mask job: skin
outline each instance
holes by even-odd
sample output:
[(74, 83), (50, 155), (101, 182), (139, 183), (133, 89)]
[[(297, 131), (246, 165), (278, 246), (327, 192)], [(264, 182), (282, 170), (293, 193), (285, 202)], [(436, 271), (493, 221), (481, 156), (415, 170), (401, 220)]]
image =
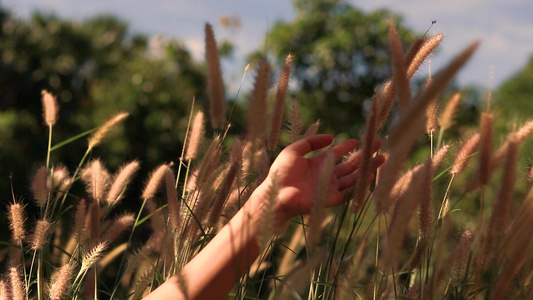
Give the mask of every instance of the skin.
[[(291, 144), (282, 151), (273, 163), (264, 182), (256, 188), (246, 203), (224, 228), (219, 232), (207, 246), (184, 267), (179, 274), (172, 277), (145, 298), (149, 300), (162, 299), (166, 300), (197, 299), (224, 299), (239, 279), (247, 270), (260, 253), (260, 248), (257, 241), (262, 210), (274, 177), (278, 182), (278, 199), (274, 209), (275, 226), (283, 226), (293, 217), (310, 213), (322, 165), (328, 153), (333, 153), (336, 161), (357, 147), (359, 141), (351, 139), (334, 146), (316, 156), (305, 158), (306, 154), (329, 146), (333, 141), (333, 135), (314, 135)], [(344, 191), (356, 182), (359, 162), (355, 160), (347, 160), (336, 165), (329, 183), (327, 207), (341, 204), (344, 198)], [(381, 155), (377, 155), (370, 164), (374, 171), (385, 161)], [(378, 142), (375, 146), (375, 151), (382, 145)]]

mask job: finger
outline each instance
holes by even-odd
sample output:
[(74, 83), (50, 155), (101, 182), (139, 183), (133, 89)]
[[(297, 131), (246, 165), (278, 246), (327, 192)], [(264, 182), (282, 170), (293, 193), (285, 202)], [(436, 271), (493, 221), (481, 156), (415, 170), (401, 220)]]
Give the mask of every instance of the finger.
[(363, 151), (359, 150), (357, 151), (352, 153), (348, 158), (348, 159), (338, 164), (335, 169), (335, 174), (339, 177), (341, 177), (353, 172), (354, 171), (358, 168), (359, 168), (362, 156), (362, 152)]
[[(359, 170), (355, 170), (342, 176), (338, 178), (339, 188), (342, 191), (350, 187), (355, 184), (355, 182), (359, 179), (360, 175), (360, 174)], [(380, 166), (384, 163), (385, 159), (386, 158), (382, 155), (378, 155), (372, 159), (370, 168), (371, 172), (368, 177), (369, 182), (374, 178), (374, 174), (373, 174), (379, 166)]]
[(357, 147), (359, 143), (356, 139), (350, 139), (340, 144), (333, 146), (330, 150), (329, 148), (328, 152), (331, 151), (334, 153), (336, 161), (343, 157), (345, 155)]
[(359, 170), (357, 170), (353, 172), (338, 179), (339, 186), (339, 190), (342, 191), (343, 191), (349, 188), (354, 185), (357, 180), (360, 176), (360, 174)]
[(371, 164), (370, 168), (374, 173), (385, 161), (385, 157), (382, 155), (375, 155), (377, 156), (373, 158)]
[(298, 153), (302, 156), (312, 151), (316, 150), (321, 149), (329, 145), (333, 142), (333, 135), (324, 134), (322, 135), (315, 135), (304, 138), (286, 147), (285, 149), (290, 151), (294, 151)]
[(373, 148), (373, 152), (375, 152), (379, 150), (382, 146), (383, 142), (380, 140), (376, 140), (375, 142), (374, 140)]

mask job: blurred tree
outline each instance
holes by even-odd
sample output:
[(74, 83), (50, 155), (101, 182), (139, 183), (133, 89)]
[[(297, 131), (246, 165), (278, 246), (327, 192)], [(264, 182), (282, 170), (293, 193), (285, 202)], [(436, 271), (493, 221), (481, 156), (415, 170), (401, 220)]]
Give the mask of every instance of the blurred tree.
[(382, 83), (391, 75), (391, 67), (388, 37), (389, 21), (394, 20), (398, 25), (398, 30), (405, 48), (415, 39), (415, 34), (403, 26), (401, 17), (385, 10), (365, 13), (341, 0), (293, 0), (297, 15), (292, 22), (277, 22), (270, 31), (267, 41), (267, 48), (272, 50), (281, 64), (289, 53), (293, 55), (293, 72), (296, 89), (292, 95), (300, 102), (303, 112), (303, 117), (310, 121), (320, 118), (322, 130), (338, 133), (344, 132), (353, 136), (359, 133), (360, 127), (364, 122), (363, 115), (363, 102), (372, 96), (377, 86)]
[[(54, 128), (53, 144), (99, 125), (120, 110), (131, 113), (121, 134), (117, 134), (95, 151), (94, 156), (101, 156), (112, 170), (128, 159), (138, 158), (142, 160), (144, 170), (149, 170), (159, 163), (176, 159), (179, 155), (186, 125), (182, 120), (184, 116), (188, 116), (191, 99), (196, 95), (202, 102), (205, 86), (202, 65), (195, 63), (181, 42), (157, 37), (150, 39), (143, 35), (133, 35), (129, 33), (127, 23), (112, 16), (98, 16), (82, 22), (63, 20), (53, 15), (34, 14), (28, 21), (13, 18), (8, 11), (0, 7), (0, 35), (2, 39), (0, 47), (0, 172), (4, 179), (0, 181), (0, 190), (9, 191), (8, 175), (13, 171), (14, 187), (27, 187), (30, 175), (36, 164), (43, 162), (46, 154), (46, 127), (42, 126), (41, 89), (47, 89), (57, 96), (60, 107), (60, 120)], [(52, 156), (52, 163), (56, 162), (53, 157), (60, 157), (62, 163), (72, 167), (76, 165), (86, 148), (87, 142), (83, 139), (58, 150)], [(27, 195), (27, 191), (19, 191), (17, 195)]]
[(496, 107), (506, 115), (513, 114), (523, 119), (532, 115), (533, 115), (531, 96), (533, 93), (533, 86), (531, 83), (533, 80), (533, 55), (523, 68), (501, 84), (499, 88), (496, 90), (494, 99)]

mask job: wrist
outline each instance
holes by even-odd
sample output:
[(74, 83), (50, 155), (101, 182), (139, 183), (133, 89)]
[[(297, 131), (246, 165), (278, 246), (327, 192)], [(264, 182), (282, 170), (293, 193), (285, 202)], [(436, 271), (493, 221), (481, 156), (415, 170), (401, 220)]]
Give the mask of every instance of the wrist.
[(268, 227), (272, 229), (272, 234), (276, 234), (282, 229), (283, 229), (290, 219), (285, 212), (277, 195), (273, 195), (273, 193), (280, 194), (273, 186), (272, 180), (267, 176), (267, 179), (257, 187), (246, 204), (250, 206), (245, 210), (253, 214), (258, 234), (261, 234), (261, 231)]

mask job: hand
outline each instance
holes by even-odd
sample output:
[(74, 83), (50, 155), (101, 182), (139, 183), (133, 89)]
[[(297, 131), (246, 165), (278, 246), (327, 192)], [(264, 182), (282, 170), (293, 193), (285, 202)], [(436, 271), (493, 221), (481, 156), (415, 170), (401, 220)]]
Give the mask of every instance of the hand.
[[(303, 139), (288, 146), (280, 153), (272, 165), (265, 183), (270, 185), (275, 175), (278, 185), (278, 202), (276, 210), (281, 221), (286, 221), (295, 216), (310, 213), (323, 162), (328, 154), (333, 153), (336, 161), (357, 147), (358, 141), (353, 139), (348, 140), (325, 151), (314, 157), (304, 158), (309, 152), (321, 149), (333, 143), (333, 135), (315, 135)], [(358, 161), (350, 160), (336, 165), (329, 184), (329, 191), (325, 206), (329, 207), (342, 203), (344, 196), (344, 191), (355, 183), (357, 176)], [(371, 168), (375, 169), (384, 162), (383, 156), (378, 156), (373, 160)], [(377, 150), (380, 146), (379, 142), (374, 149)]]

